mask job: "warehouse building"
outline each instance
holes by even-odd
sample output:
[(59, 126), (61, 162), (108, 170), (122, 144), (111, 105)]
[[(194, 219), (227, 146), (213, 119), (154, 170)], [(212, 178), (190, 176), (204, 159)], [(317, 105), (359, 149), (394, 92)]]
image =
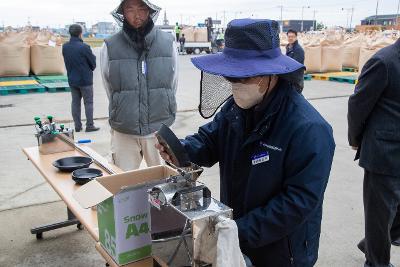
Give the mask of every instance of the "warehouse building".
[(396, 21), (399, 22), (400, 20), (398, 15), (397, 14), (394, 14), (390, 15), (386, 15), (370, 16), (361, 21), (361, 25), (375, 25), (388, 26), (392, 26), (397, 25)]
[[(295, 31), (301, 32), (302, 26), (301, 28), (302, 22), (302, 20), (284, 20), (282, 21), (278, 21), (281, 26), (282, 26), (282, 30), (283, 32), (287, 32), (290, 29), (297, 30)], [(303, 31), (311, 31), (315, 29), (316, 25), (316, 21), (314, 20), (303, 20)]]

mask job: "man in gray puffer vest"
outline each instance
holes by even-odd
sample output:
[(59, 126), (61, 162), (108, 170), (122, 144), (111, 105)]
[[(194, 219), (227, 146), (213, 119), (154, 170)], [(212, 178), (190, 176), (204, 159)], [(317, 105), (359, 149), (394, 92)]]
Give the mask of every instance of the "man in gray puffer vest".
[(122, 30), (105, 41), (100, 57), (103, 81), (109, 100), (109, 121), (112, 131), (111, 148), (113, 163), (125, 171), (138, 169), (144, 156), (147, 166), (161, 165), (161, 161), (159, 155), (154, 146), (156, 142), (154, 134), (162, 124), (170, 125), (174, 124), (177, 107), (175, 95), (177, 86), (177, 51), (174, 46), (173, 37), (170, 33), (164, 32), (153, 26), (161, 9), (147, 0), (123, 0), (117, 9), (113, 12), (113, 16), (123, 25)]

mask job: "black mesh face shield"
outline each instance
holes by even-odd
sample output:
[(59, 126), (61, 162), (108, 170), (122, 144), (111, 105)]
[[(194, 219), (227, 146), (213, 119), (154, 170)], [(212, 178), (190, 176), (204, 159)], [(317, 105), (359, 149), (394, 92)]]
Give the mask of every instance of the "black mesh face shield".
[(232, 86), (230, 82), (223, 77), (201, 72), (200, 93), (200, 98), (199, 111), (201, 116), (206, 119), (211, 118), (217, 111), (232, 95)]
[[(199, 112), (203, 118), (208, 119), (215, 115), (218, 110), (232, 95), (232, 83), (222, 76), (213, 75), (201, 71), (200, 93), (200, 97)], [(297, 87), (303, 80), (303, 74), (305, 70), (301, 69), (295, 72), (282, 75), (278, 75), (278, 78), (286, 81), (292, 86)], [(269, 79), (268, 84), (268, 88), (270, 87), (271, 79)]]
[[(122, 27), (124, 21), (123, 10), (123, 5), (125, 1), (126, 0), (122, 1), (121, 2), (121, 3), (115, 10), (111, 12), (111, 14), (114, 18), (120, 27)], [(149, 7), (150, 11), (150, 17), (153, 21), (155, 25), (161, 9), (161, 8), (153, 4), (147, 0), (142, 0), (144, 4), (145, 4)]]

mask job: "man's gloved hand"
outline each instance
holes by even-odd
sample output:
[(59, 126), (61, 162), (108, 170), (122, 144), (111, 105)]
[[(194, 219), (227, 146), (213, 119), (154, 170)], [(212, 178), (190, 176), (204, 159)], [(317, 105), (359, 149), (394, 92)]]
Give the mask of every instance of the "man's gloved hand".
[(172, 162), (172, 158), (171, 157), (166, 151), (165, 147), (159, 143), (158, 142), (155, 146), (155, 147), (159, 152), (161, 156), (164, 160), (168, 162)]

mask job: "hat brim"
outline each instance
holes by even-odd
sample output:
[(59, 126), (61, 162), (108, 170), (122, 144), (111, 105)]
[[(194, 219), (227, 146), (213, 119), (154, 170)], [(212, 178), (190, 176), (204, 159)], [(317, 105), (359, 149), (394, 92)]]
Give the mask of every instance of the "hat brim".
[(291, 58), (282, 54), (274, 58), (259, 57), (251, 58), (240, 58), (229, 56), (223, 53), (218, 53), (218, 54), (196, 57), (191, 59), (192, 63), (199, 69), (204, 72), (218, 76), (243, 78), (267, 75), (276, 75), (292, 73), (302, 68), (306, 68), (303, 65)]
[[(141, 0), (147, 5), (149, 9), (151, 14), (154, 13), (160, 12), (161, 8), (155, 5), (150, 3), (151, 2), (144, 0), (146, 1)], [(121, 15), (123, 15), (123, 5), (125, 1), (121, 1), (120, 5), (119, 5), (115, 11), (117, 13)]]

